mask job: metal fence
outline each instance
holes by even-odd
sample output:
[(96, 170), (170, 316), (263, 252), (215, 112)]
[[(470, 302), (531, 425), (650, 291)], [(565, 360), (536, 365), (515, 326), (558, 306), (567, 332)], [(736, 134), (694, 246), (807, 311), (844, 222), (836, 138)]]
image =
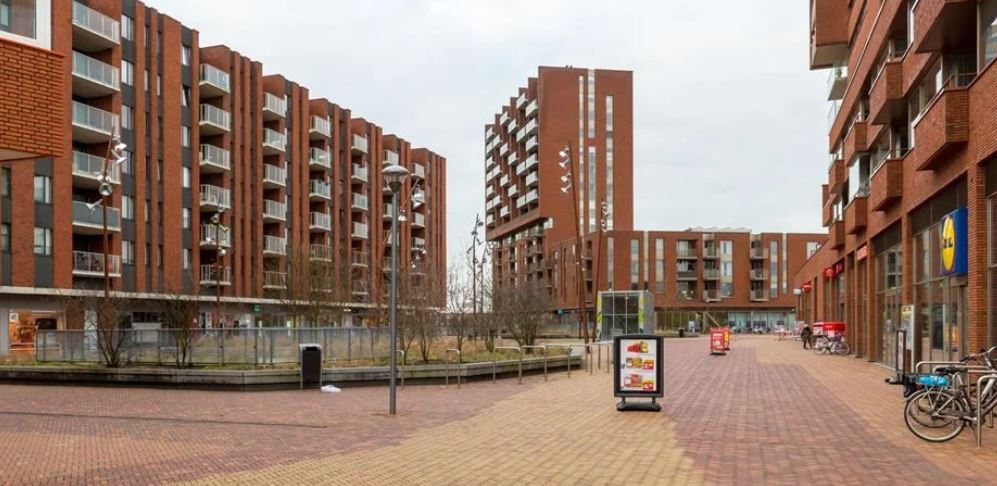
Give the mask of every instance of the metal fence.
[[(389, 356), (389, 328), (349, 328), (339, 327), (334, 328), (264, 328), (199, 330), (194, 333), (188, 348), (188, 363), (200, 365), (267, 365), (298, 362), (299, 343), (317, 343), (323, 346), (323, 361), (383, 359)], [(35, 336), (36, 360), (42, 362), (99, 363), (103, 361), (96, 330), (41, 330)], [(122, 362), (134, 364), (170, 364), (176, 362), (178, 353), (177, 338), (184, 336), (173, 329), (147, 330), (125, 329), (122, 338)]]

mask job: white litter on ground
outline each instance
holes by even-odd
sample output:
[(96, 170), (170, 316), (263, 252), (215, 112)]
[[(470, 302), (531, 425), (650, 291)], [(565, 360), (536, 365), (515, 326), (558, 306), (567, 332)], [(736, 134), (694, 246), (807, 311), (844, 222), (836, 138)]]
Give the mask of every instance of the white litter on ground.
[(332, 385), (326, 385), (321, 387), (321, 392), (326, 393), (338, 393), (342, 390)]

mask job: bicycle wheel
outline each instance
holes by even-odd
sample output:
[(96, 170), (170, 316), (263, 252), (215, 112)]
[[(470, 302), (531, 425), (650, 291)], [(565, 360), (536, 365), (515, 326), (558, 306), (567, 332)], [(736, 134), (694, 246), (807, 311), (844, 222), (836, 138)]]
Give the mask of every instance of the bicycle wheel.
[(846, 342), (842, 341), (836, 345), (835, 350), (839, 355), (846, 355), (850, 353), (850, 348)]
[(964, 428), (965, 424), (963, 417), (967, 412), (966, 404), (955, 396), (951, 391), (939, 388), (927, 388), (914, 393), (908, 399), (905, 405), (905, 424), (913, 434), (926, 441), (939, 443), (948, 441), (958, 436)]

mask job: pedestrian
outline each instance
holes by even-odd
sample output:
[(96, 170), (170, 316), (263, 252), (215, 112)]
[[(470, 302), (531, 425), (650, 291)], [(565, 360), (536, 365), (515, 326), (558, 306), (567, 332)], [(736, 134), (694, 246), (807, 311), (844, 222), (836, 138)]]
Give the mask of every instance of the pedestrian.
[(813, 331), (807, 323), (801, 332), (801, 339), (803, 343), (803, 348), (808, 350), (808, 346), (811, 350), (813, 347), (811, 340), (813, 335)]

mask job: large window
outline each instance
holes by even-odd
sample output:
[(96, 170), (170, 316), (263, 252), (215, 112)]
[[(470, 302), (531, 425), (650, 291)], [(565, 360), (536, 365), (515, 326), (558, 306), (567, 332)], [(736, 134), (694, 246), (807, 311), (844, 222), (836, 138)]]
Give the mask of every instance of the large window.
[(134, 64), (126, 60), (122, 60), (121, 65), (121, 82), (127, 85), (132, 86), (134, 85)]
[(52, 204), (51, 183), (51, 178), (47, 176), (34, 176), (34, 199), (36, 203), (47, 204)]
[(121, 38), (128, 40), (134, 40), (134, 20), (130, 17), (126, 15), (121, 15)]
[(982, 58), (979, 67), (979, 72), (997, 57), (997, 0), (983, 0), (980, 4), (980, 39), (979, 44), (981, 47), (980, 51)]
[(4, 167), (0, 169), (0, 197), (10, 197), (11, 193), (11, 168)]
[(630, 247), (630, 280), (631, 290), (637, 290), (639, 285), (639, 253), (640, 241), (637, 239), (632, 239)]
[(6, 38), (29, 44), (46, 49), (50, 48), (51, 40), (51, 4), (50, 0), (0, 0), (0, 37)]
[(191, 47), (184, 45), (182, 45), (181, 52), (181, 64), (184, 66), (191, 66), (192, 56)]
[(4, 223), (0, 225), (0, 252), (10, 252), (10, 224)]
[(607, 277), (608, 289), (612, 290), (614, 281), (614, 237), (607, 237)]
[(720, 240), (720, 297), (733, 297), (733, 242), (730, 240)]
[(51, 229), (34, 227), (34, 254), (37, 255), (50, 256), (52, 253), (52, 234)]
[(122, 218), (129, 220), (134, 220), (134, 197), (125, 195), (121, 199), (121, 210)]
[(122, 240), (122, 260), (123, 264), (134, 264), (134, 241), (128, 240)]
[(664, 272), (664, 239), (655, 239), (655, 291), (661, 293), (665, 293)]
[(774, 298), (778, 295), (779, 273), (779, 243), (775, 241), (771, 241), (769, 254), (770, 268), (769, 274), (770, 282), (770, 297)]

